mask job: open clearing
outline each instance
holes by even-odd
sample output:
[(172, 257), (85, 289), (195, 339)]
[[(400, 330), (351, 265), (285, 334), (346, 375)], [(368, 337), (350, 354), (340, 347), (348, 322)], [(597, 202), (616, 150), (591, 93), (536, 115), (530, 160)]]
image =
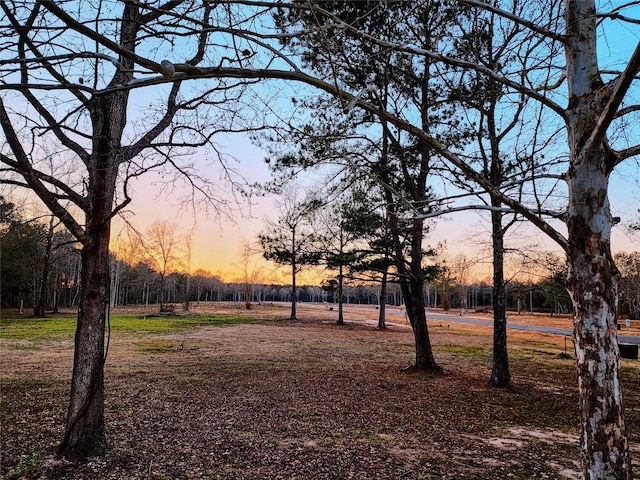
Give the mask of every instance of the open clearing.
[[(138, 311), (121, 325), (113, 321), (105, 378), (108, 454), (79, 465), (65, 465), (48, 458), (63, 434), (73, 354), (73, 334), (64, 327), (39, 335), (13, 335), (3, 320), (0, 326), (1, 421), (2, 477), (8, 479), (459, 479), (542, 479), (577, 478), (579, 462), (577, 392), (574, 359), (563, 359), (564, 337), (530, 332), (509, 331), (513, 389), (493, 389), (486, 386), (491, 364), (491, 328), (432, 321), (429, 326), (436, 359), (449, 373), (442, 377), (403, 369), (413, 361), (413, 335), (401, 316), (390, 314), (388, 330), (376, 330), (374, 310), (346, 309), (347, 326), (334, 325), (338, 312), (300, 306), (296, 323), (289, 320), (286, 306), (259, 306), (247, 312), (229, 304), (193, 307), (196, 314), (227, 314), (226, 321), (176, 328), (174, 319), (153, 319)], [(621, 361), (627, 416), (636, 472), (640, 466), (640, 361)], [(570, 319), (530, 318), (522, 321), (550, 322), (570, 329)]]

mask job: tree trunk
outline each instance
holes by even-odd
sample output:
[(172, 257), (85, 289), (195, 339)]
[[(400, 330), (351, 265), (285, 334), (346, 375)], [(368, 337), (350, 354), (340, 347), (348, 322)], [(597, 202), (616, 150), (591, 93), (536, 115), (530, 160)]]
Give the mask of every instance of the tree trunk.
[(113, 263), (115, 267), (111, 280), (110, 306), (111, 308), (115, 307), (118, 303), (118, 287), (119, 281), (120, 263), (114, 256)]
[(292, 255), (291, 260), (292, 274), (291, 305), (291, 309), (290, 320), (297, 320), (296, 301), (297, 290), (296, 281), (296, 271), (298, 267), (296, 260), (296, 245), (295, 238), (296, 232), (295, 227), (292, 230), (292, 250), (291, 248)]
[(54, 284), (53, 294), (54, 296), (53, 301), (53, 305), (52, 314), (59, 314), (60, 290), (60, 275), (57, 269), (54, 273)]
[(613, 261), (610, 250), (611, 218), (606, 190), (609, 176), (594, 169), (575, 169), (570, 181), (569, 246), (569, 264), (568, 289), (573, 302), (575, 349), (577, 362), (579, 391), (583, 430), (581, 439), (583, 476), (590, 479), (632, 479), (631, 464), (619, 373), (620, 363), (616, 324), (619, 273)]
[(45, 248), (45, 253), (43, 261), (43, 269), (39, 293), (36, 304), (34, 307), (34, 317), (38, 318), (42, 318), (46, 317), (46, 301), (48, 285), (48, 279), (50, 274), (51, 260), (51, 254), (53, 243), (54, 223), (54, 219), (53, 215), (50, 219), (49, 227), (47, 233)]
[(411, 239), (412, 243), (411, 252), (410, 269), (404, 276), (407, 280), (402, 280), (400, 284), (409, 320), (414, 334), (416, 359), (414, 368), (421, 370), (443, 371), (435, 362), (433, 354), (427, 327), (423, 292), (424, 288), (424, 281), (422, 269), (422, 254), (423, 220), (414, 218)]
[(291, 309), (290, 320), (297, 320), (296, 299), (297, 292), (297, 288), (295, 284), (295, 274), (294, 272), (293, 277), (292, 294), (291, 305)]
[(190, 309), (190, 302), (191, 280), (191, 274), (187, 273), (186, 277), (185, 294), (185, 298), (183, 306), (183, 310), (188, 312)]
[(424, 370), (441, 371), (441, 368), (436, 364), (431, 347), (426, 320), (425, 308), (422, 293), (423, 281), (419, 278), (408, 281), (401, 281), (401, 288), (404, 298), (408, 317), (414, 334), (415, 346), (415, 363), (414, 367), (419, 370)]
[(74, 345), (74, 361), (69, 404), (64, 437), (58, 448), (58, 455), (72, 461), (78, 461), (92, 455), (102, 455), (106, 449), (106, 440), (104, 416), (104, 395), (105, 329), (107, 310), (110, 299), (110, 263), (109, 246), (112, 209), (119, 162), (121, 156), (120, 143), (126, 118), (127, 92), (119, 92), (111, 95), (93, 97), (89, 108), (94, 126), (92, 152), (88, 166), (88, 204), (85, 211), (86, 225), (82, 240), (80, 292), (80, 299)]
[(344, 265), (340, 264), (339, 269), (339, 273), (338, 277), (339, 277), (337, 293), (338, 299), (338, 316), (337, 325), (344, 325), (343, 304), (343, 266)]
[(381, 283), (381, 288), (380, 297), (379, 308), (378, 329), (386, 329), (386, 308), (387, 286), (387, 282), (388, 272), (387, 267), (385, 267), (382, 278)]
[(106, 318), (106, 311), (109, 300), (109, 223), (93, 222), (88, 231), (89, 240), (82, 250), (81, 299), (78, 311), (77, 327), (75, 337), (74, 363), (69, 407), (64, 438), (58, 448), (58, 455), (72, 461), (77, 461), (92, 455), (102, 455), (106, 448), (106, 440), (104, 418), (104, 337)]
[(609, 148), (606, 136), (607, 123), (601, 124), (603, 114), (607, 110), (618, 85), (617, 81), (605, 86), (601, 80), (597, 63), (595, 5), (593, 0), (574, 1), (565, 0), (565, 20), (567, 31), (565, 44), (569, 101), (566, 115), (570, 153), (570, 164), (567, 176), (569, 203), (567, 214), (568, 242), (568, 280), (567, 287), (572, 299), (574, 312), (574, 335), (582, 424), (582, 472), (585, 479), (605, 479), (628, 480), (632, 478), (631, 464), (619, 373), (620, 361), (616, 326), (619, 273), (612, 259), (610, 241), (613, 222), (608, 199), (609, 176), (616, 164), (617, 158)]
[[(492, 370), (489, 381), (489, 385), (495, 387), (507, 387), (511, 386), (511, 381), (508, 358), (507, 341), (506, 296), (503, 267), (504, 263), (504, 233), (502, 225), (502, 213), (497, 211), (492, 211), (491, 215), (492, 221), (493, 245), (493, 293), (494, 303), (493, 307), (494, 321), (493, 349)], [(496, 201), (492, 203), (500, 203)]]
[(160, 283), (158, 291), (158, 298), (159, 308), (160, 312), (164, 312), (165, 308), (164, 302), (165, 284), (165, 276), (163, 272), (161, 272), (160, 275)]
[[(395, 265), (400, 278), (400, 287), (406, 310), (414, 335), (416, 358), (414, 368), (421, 370), (443, 371), (434, 360), (427, 326), (423, 293), (424, 285), (424, 280), (422, 268), (422, 246), (424, 219), (414, 218), (410, 235), (411, 241), (410, 264), (408, 268), (406, 264), (398, 221), (398, 216), (394, 203), (393, 195), (389, 190), (385, 190), (385, 197), (387, 204), (387, 220), (392, 239), (395, 256)], [(386, 170), (381, 170), (381, 176), (385, 182), (389, 183)], [(424, 189), (419, 193), (424, 198)]]
[[(412, 226), (411, 239), (410, 262), (408, 280), (401, 284), (407, 311), (412, 327), (415, 339), (416, 359), (415, 368), (421, 370), (443, 371), (435, 362), (432, 350), (427, 326), (424, 301), (424, 273), (422, 267), (423, 254), (422, 243), (424, 232), (424, 219), (414, 218)], [(411, 193), (412, 201), (422, 209), (428, 204), (427, 179), (430, 171), (431, 149), (424, 143), (420, 143), (419, 147), (420, 153), (419, 167)], [(421, 81), (421, 93), (420, 104), (421, 126), (424, 131), (428, 131), (431, 124), (429, 116), (432, 106), (432, 97), (430, 93), (430, 57), (425, 56), (423, 77)], [(424, 46), (429, 50), (432, 46), (431, 30), (432, 26), (430, 9), (426, 7), (422, 13), (423, 28), (426, 35)], [(396, 254), (400, 253), (396, 246)]]

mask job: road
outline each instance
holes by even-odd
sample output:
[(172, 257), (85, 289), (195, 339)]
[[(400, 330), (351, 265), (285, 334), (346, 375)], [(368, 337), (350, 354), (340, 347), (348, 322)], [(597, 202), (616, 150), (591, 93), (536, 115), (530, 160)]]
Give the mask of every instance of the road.
[[(491, 327), (494, 322), (465, 316), (457, 316), (441, 314), (434, 314), (427, 311), (427, 319), (445, 322), (471, 324)], [(531, 331), (568, 336), (573, 336), (572, 330), (546, 326), (529, 324), (520, 324), (507, 321), (507, 329)], [(640, 337), (636, 336), (626, 335), (618, 333), (618, 341), (621, 343), (626, 343), (640, 345)]]
[[(479, 318), (467, 315), (463, 315), (435, 313), (428, 310), (426, 312), (427, 320), (450, 323), (459, 323), (493, 327), (493, 321)], [(530, 331), (573, 337), (573, 331), (569, 329), (526, 323), (515, 323), (508, 320), (507, 325), (507, 329)], [(359, 312), (371, 312), (372, 316), (377, 309), (375, 306), (369, 305), (344, 304), (343, 307), (346, 315), (348, 311)], [(629, 335), (625, 334), (623, 329), (618, 334), (618, 339), (619, 343), (624, 343), (640, 345), (640, 335)], [(405, 312), (403, 308), (387, 306), (386, 312), (388, 321), (393, 322), (393, 317), (402, 316), (405, 323), (406, 321)], [(303, 304), (312, 308), (338, 308), (335, 305), (319, 304)], [(367, 323), (374, 323), (374, 320), (368, 320)]]

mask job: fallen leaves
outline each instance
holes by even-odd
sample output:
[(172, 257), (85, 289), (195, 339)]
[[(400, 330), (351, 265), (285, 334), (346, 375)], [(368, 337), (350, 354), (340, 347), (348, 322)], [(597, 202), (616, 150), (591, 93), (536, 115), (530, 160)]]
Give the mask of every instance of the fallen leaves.
[[(490, 365), (485, 361), (490, 351), (490, 336), (473, 336), (474, 348), (467, 353), (462, 349), (471, 339), (452, 328), (432, 334), (438, 362), (451, 373), (446, 376), (400, 371), (412, 354), (411, 331), (393, 326), (383, 333), (365, 325), (351, 324), (348, 330), (316, 318), (304, 318), (294, 325), (279, 321), (257, 325), (202, 328), (185, 336), (190, 349), (140, 349), (141, 338), (129, 334), (113, 339), (106, 372), (106, 414), (109, 448), (107, 455), (78, 465), (57, 464), (34, 457), (34, 452), (51, 452), (62, 435), (68, 386), (66, 373), (72, 352), (71, 340), (59, 353), (60, 370), (38, 373), (37, 366), (48, 353), (36, 346), (0, 351), (3, 367), (19, 352), (20, 361), (13, 363), (12, 374), (2, 376), (2, 475), (6, 478), (47, 479), (325, 479), (570, 478), (577, 473), (578, 446), (576, 438), (578, 425), (576, 388), (573, 362), (547, 355), (540, 357), (512, 343), (512, 372), (517, 389), (492, 389), (486, 386)], [(169, 345), (185, 340), (182, 335), (145, 336), (144, 344)], [(628, 410), (638, 417), (637, 397), (629, 397)]]

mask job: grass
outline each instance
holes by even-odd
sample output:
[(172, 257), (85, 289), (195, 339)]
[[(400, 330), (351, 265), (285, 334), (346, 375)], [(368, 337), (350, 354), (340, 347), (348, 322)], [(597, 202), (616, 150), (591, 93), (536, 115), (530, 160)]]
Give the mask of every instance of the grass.
[(44, 458), (44, 454), (40, 451), (37, 451), (28, 456), (25, 456), (15, 468), (11, 470), (4, 476), (5, 480), (19, 480), (28, 477), (36, 472)]
[(140, 342), (138, 345), (141, 351), (145, 352), (154, 353), (164, 353), (168, 352), (173, 351), (179, 348), (179, 344), (178, 343), (163, 341), (148, 341), (146, 342)]
[[(475, 337), (461, 336), (455, 327), (432, 332), (435, 358), (449, 373), (445, 375), (402, 369), (413, 357), (413, 336), (410, 328), (393, 327), (384, 332), (358, 325), (349, 331), (335, 326), (329, 317), (304, 317), (294, 325), (283, 318), (282, 309), (266, 313), (257, 308), (249, 313), (241, 310), (204, 312), (174, 317), (146, 316), (128, 311), (112, 316), (112, 330), (121, 332), (111, 346), (105, 379), (109, 448), (107, 457), (71, 467), (55, 467), (45, 460), (63, 433), (73, 349), (73, 317), (41, 319), (3, 318), (0, 322), (1, 335), (0, 364), (6, 368), (0, 379), (3, 396), (0, 406), (0, 447), (3, 451), (2, 478), (37, 480), (100, 478), (104, 480), (191, 478), (305, 478), (311, 480), (333, 478), (477, 479), (511, 478), (521, 480), (560, 478), (560, 468), (573, 471), (580, 452), (577, 445), (579, 417), (574, 360), (560, 359), (561, 345), (544, 345), (544, 337), (511, 338), (509, 352), (514, 388), (494, 389), (486, 386), (491, 364), (491, 332)], [(624, 360), (621, 371), (630, 426), (640, 422), (640, 362)], [(199, 328), (260, 323), (258, 328)], [(638, 433), (630, 431), (631, 442), (637, 446)]]
[[(217, 314), (191, 315), (164, 317), (160, 316), (116, 315), (110, 317), (110, 327), (112, 332), (163, 334), (179, 333), (205, 326), (226, 326), (262, 323), (262, 321), (249, 316), (232, 314)], [(11, 317), (0, 320), (0, 338), (28, 340), (35, 340), (50, 337), (63, 336), (67, 337), (74, 334), (76, 327), (76, 317), (59, 317), (39, 318)]]
[(435, 349), (439, 351), (449, 352), (450, 353), (465, 356), (471, 356), (480, 357), (488, 355), (483, 348), (471, 346), (457, 345), (438, 345)]
[(0, 338), (17, 339), (34, 339), (52, 336), (57, 336), (62, 335), (67, 336), (75, 332), (76, 318), (55, 317), (42, 319), (38, 318), (19, 318), (2, 318), (0, 325)]

